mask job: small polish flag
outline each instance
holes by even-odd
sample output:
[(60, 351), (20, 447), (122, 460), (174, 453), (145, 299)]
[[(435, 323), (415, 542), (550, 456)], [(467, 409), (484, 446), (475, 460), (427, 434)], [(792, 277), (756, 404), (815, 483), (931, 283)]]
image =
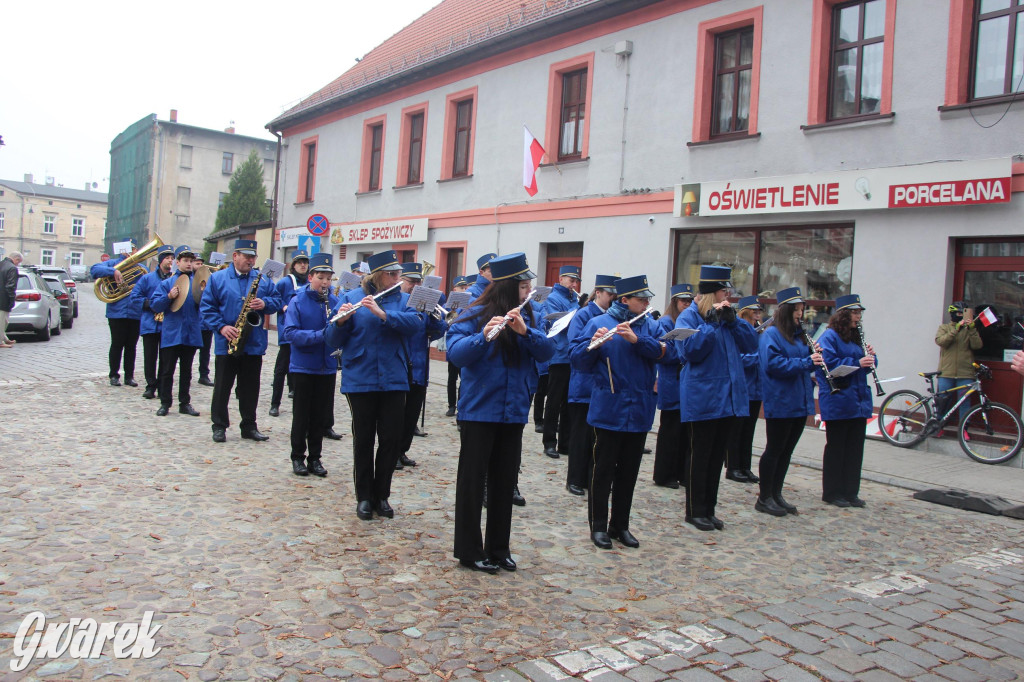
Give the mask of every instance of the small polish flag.
[(979, 314), (979, 318), (982, 324), (987, 327), (994, 323), (998, 321), (997, 316), (992, 312), (990, 308), (987, 308)]
[(537, 194), (538, 190), (536, 179), (536, 171), (539, 166), (544, 155), (545, 151), (538, 141), (524, 124), (524, 151), (523, 184), (527, 192), (531, 197)]

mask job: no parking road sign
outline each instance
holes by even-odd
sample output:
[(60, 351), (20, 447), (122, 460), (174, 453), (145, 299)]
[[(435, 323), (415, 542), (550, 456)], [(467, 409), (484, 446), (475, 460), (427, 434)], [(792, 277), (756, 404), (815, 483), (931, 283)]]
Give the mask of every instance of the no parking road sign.
[(313, 214), (307, 221), (307, 228), (311, 235), (317, 237), (321, 237), (328, 234), (330, 227), (328, 219), (323, 214)]

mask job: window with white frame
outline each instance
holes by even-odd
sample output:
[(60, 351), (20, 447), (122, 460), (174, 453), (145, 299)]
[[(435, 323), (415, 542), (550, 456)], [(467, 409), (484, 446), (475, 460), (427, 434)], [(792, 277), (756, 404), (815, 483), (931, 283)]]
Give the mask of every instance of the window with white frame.
[(72, 237), (84, 237), (84, 223), (85, 219), (82, 217), (72, 217)]
[(4, 211), (0, 210), (0, 232), (4, 232), (5, 215)]
[(79, 251), (70, 251), (70, 257), (69, 262), (71, 266), (79, 266), (83, 265), (84, 259), (84, 253)]
[(51, 249), (41, 249), (41, 257), (40, 264), (44, 266), (51, 266), (55, 264), (55, 250)]
[(52, 215), (46, 215), (44, 217), (43, 234), (55, 234), (55, 225), (56, 217)]

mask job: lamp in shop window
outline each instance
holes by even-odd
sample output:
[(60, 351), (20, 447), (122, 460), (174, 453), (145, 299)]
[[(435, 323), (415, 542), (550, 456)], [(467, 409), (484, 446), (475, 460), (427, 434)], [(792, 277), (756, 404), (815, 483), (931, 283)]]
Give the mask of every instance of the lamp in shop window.
[(682, 199), (682, 203), (684, 204), (684, 216), (691, 216), (693, 211), (693, 203), (695, 203), (697, 199), (693, 191), (686, 191)]

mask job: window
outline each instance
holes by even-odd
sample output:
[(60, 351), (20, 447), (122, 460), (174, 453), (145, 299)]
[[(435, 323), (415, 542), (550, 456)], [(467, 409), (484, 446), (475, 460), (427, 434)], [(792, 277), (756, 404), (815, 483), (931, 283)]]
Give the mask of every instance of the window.
[(55, 234), (55, 225), (56, 217), (52, 215), (44, 215), (43, 234)]
[(830, 73), (830, 89), (829, 119), (838, 119), (854, 116), (880, 113), (883, 57), (885, 30), (885, 5), (883, 0), (859, 0), (853, 3), (838, 6), (833, 9), (832, 26), (832, 57)]
[(712, 136), (747, 131), (749, 123), (751, 78), (753, 55), (753, 27), (749, 27), (716, 36), (715, 49), (714, 110)]
[(408, 165), (406, 180), (406, 184), (417, 184), (422, 182), (421, 170), (423, 147), (424, 119), (426, 114), (421, 112), (409, 117), (409, 131), (407, 161)]
[(381, 189), (381, 172), (383, 157), (383, 152), (385, 141), (384, 137), (386, 117), (382, 115), (364, 120), (361, 162), (360, 171), (359, 193), (377, 192)]
[(465, 176), (469, 171), (469, 164), (473, 103), (472, 99), (457, 103), (454, 137), (454, 158), (452, 172), (452, 177)]
[(225, 199), (228, 193), (222, 192), (219, 193), (218, 204), (218, 211), (223, 208)]
[(192, 168), (192, 162), (193, 146), (182, 144), (180, 148), (180, 168)]
[(448, 95), (446, 101), (441, 174), (440, 181), (471, 176), (473, 171), (473, 150), (475, 138), (475, 128), (477, 87)]
[(589, 151), (588, 139), (589, 135), (594, 58), (593, 52), (549, 65), (548, 104), (545, 134), (542, 143), (547, 151), (547, 159), (554, 161), (573, 161), (587, 158)]
[(178, 216), (188, 216), (190, 209), (190, 198), (191, 190), (187, 187), (178, 187), (177, 190), (176, 203), (176, 207), (175, 211)]
[(71, 266), (79, 266), (83, 265), (84, 261), (84, 253), (79, 251), (70, 251), (70, 257), (69, 262)]
[(400, 187), (409, 186), (417, 186), (423, 183), (423, 168), (425, 153), (425, 140), (427, 103), (419, 103), (402, 109), (401, 127), (398, 157), (398, 168), (396, 180), (396, 186)]
[(713, 139), (754, 138), (758, 136), (757, 124), (763, 6), (701, 22), (698, 27), (697, 75), (695, 87), (694, 118), (691, 145), (709, 142)]
[(51, 266), (55, 264), (55, 250), (49, 249), (41, 249), (41, 256), (40, 265), (47, 266)]
[(228, 152), (224, 152), (222, 160), (222, 173), (229, 175), (233, 173), (233, 154)]
[(587, 70), (583, 69), (562, 75), (562, 95), (561, 100), (558, 155), (559, 160), (580, 158), (582, 154), (583, 131), (586, 113)]
[(312, 202), (314, 198), (318, 140), (318, 135), (301, 140), (301, 162), (299, 168), (299, 188), (297, 202), (302, 203)]
[(1011, 94), (1024, 91), (1024, 0), (978, 0), (976, 7), (974, 41), (972, 99), (977, 99)]
[(81, 217), (72, 217), (72, 237), (84, 237), (84, 225), (85, 219)]
[(0, 232), (4, 232), (5, 215), (5, 211), (0, 211)]

